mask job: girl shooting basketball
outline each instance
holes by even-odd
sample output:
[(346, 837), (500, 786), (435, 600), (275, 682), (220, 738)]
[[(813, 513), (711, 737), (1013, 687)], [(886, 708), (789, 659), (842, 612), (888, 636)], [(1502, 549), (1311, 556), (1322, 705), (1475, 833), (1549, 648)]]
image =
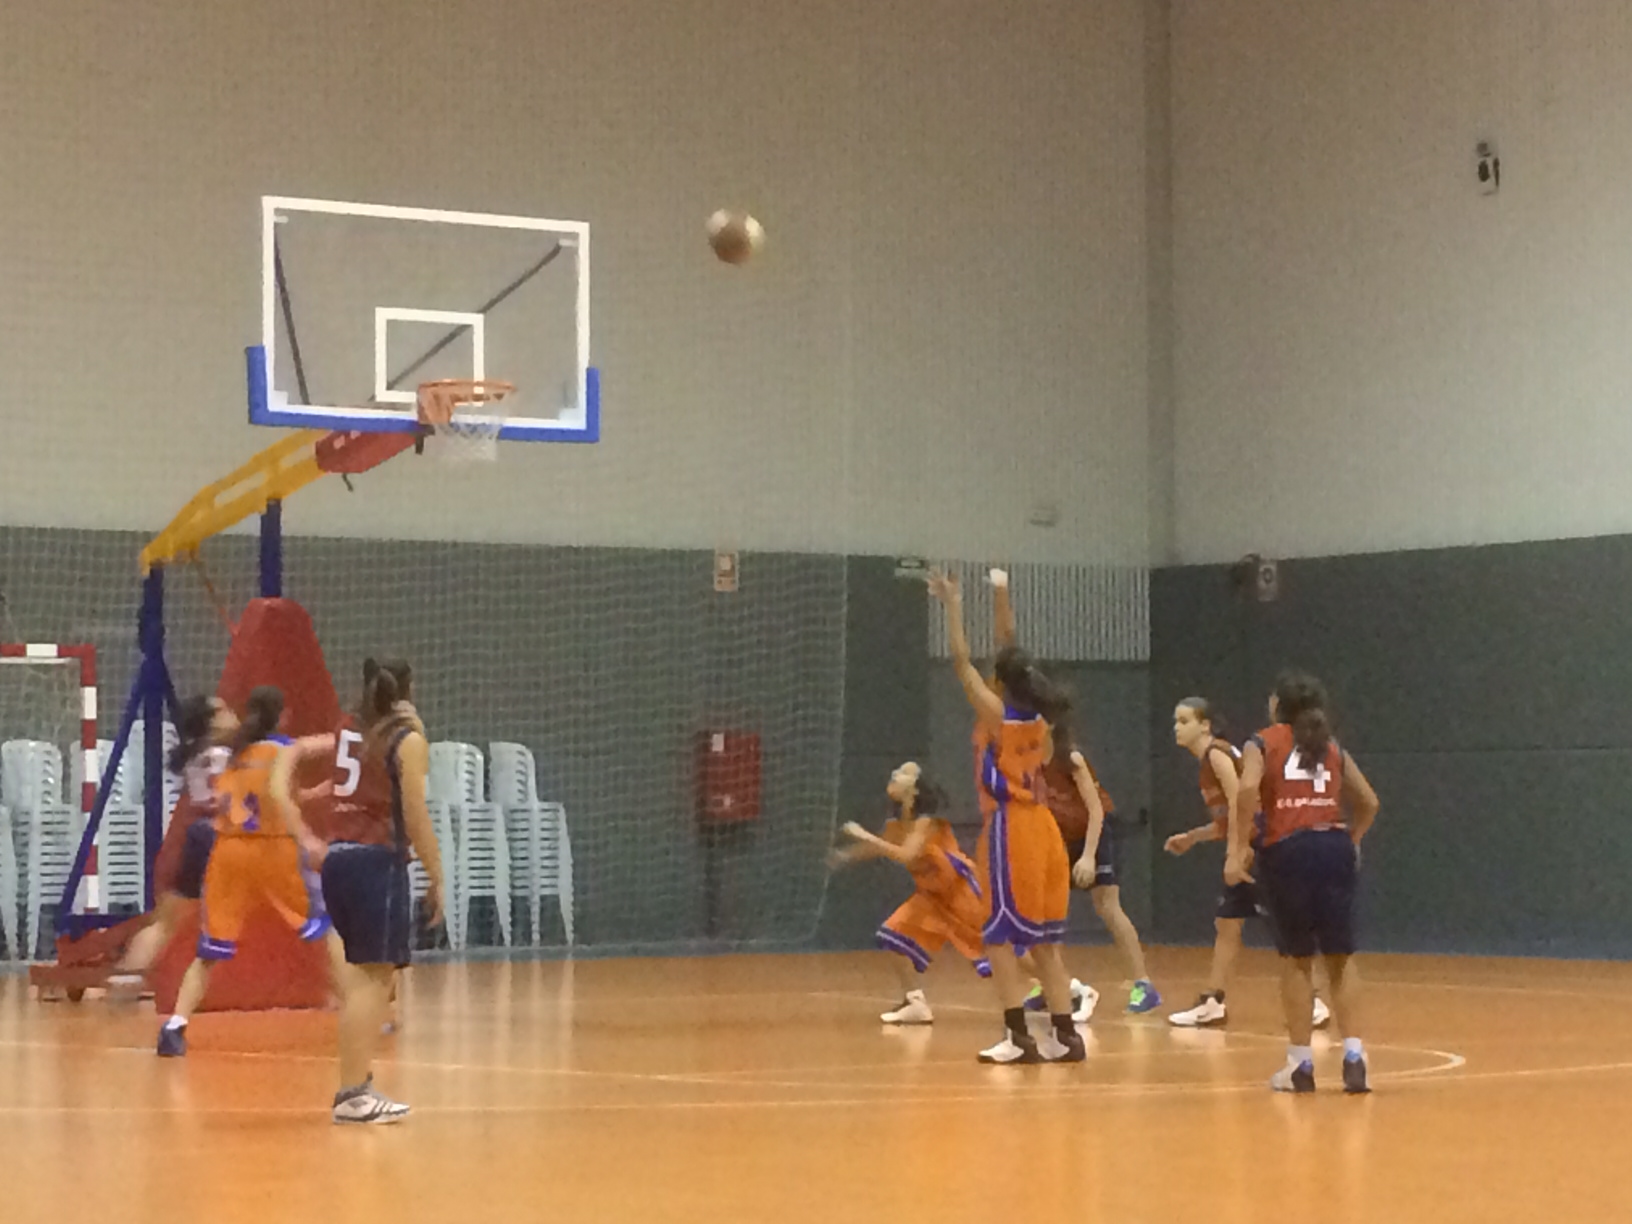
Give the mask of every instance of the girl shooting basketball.
[[(1238, 796), (1241, 761), (1240, 750), (1217, 733), (1217, 721), (1210, 704), (1202, 697), (1189, 697), (1178, 703), (1174, 713), (1174, 741), (1198, 759), (1200, 793), (1211, 818), (1209, 823), (1169, 837), (1164, 845), (1167, 852), (1179, 857), (1201, 843), (1227, 840), (1230, 811)], [(1207, 988), (1192, 1008), (1169, 1016), (1170, 1023), (1181, 1028), (1221, 1025), (1226, 1021), (1226, 989), (1241, 948), (1245, 921), (1261, 912), (1257, 886), (1246, 882), (1224, 886), (1215, 917), (1215, 942)], [(1318, 996), (1314, 999), (1312, 1022), (1317, 1029), (1329, 1021), (1329, 1009)]]
[(894, 771), (886, 792), (895, 809), (880, 838), (853, 821), (841, 829), (855, 844), (831, 853), (829, 861), (834, 866), (877, 858), (891, 859), (911, 873), (917, 890), (883, 922), (876, 937), (880, 947), (903, 958), (896, 961), (904, 1001), (880, 1017), (885, 1024), (932, 1024), (934, 1015), (916, 979), (948, 942), (972, 962), (980, 976), (990, 976), (991, 968), (982, 950), (981, 928), (986, 914), (974, 866), (961, 851), (950, 825), (938, 815), (947, 807), (944, 790), (923, 776), (918, 762), (907, 761)]
[[(988, 685), (972, 663), (963, 623), (961, 591), (956, 578), (938, 570), (930, 575), (929, 590), (945, 607), (948, 640), (953, 663), (986, 742), (979, 776), (986, 821), (978, 856), (989, 907), (983, 935), (1004, 1012), (1004, 1040), (980, 1054), (981, 1061), (1000, 1064), (1079, 1061), (1085, 1057), (1085, 1046), (1072, 1021), (1070, 985), (1058, 947), (1064, 936), (1071, 870), (1056, 822), (1040, 797), (1040, 772), (1052, 749), (1048, 721), (1062, 706), (1058, 691), (1023, 652), (1012, 646), (998, 652), (994, 665), (995, 685)], [(1051, 1014), (1052, 1031), (1036, 1042), (1027, 1031), (1024, 1003), (1026, 988), (1016, 953), (1031, 950)]]
[(1361, 842), (1378, 813), (1378, 798), (1351, 756), (1331, 737), (1323, 685), (1308, 675), (1287, 672), (1279, 681), (1269, 707), (1273, 724), (1257, 733), (1244, 748), (1241, 780), (1230, 817), (1226, 884), (1251, 883), (1252, 837), (1256, 830), (1256, 872), (1271, 915), (1282, 964), (1281, 989), (1289, 1040), (1287, 1063), (1270, 1081), (1274, 1090), (1301, 1093), (1315, 1091), (1311, 1038), (1314, 956), (1323, 955), (1331, 984), (1333, 1012), (1344, 1041), (1343, 1083), (1346, 1093), (1369, 1092), (1360, 1028), (1358, 974), (1351, 959), (1355, 951), (1354, 910)]

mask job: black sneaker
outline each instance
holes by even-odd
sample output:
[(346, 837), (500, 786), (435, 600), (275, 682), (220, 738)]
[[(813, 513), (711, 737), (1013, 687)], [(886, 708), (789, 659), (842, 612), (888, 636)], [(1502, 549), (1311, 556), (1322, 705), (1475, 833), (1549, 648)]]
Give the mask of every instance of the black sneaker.
[(187, 1045), (185, 1027), (178, 1028), (162, 1027), (157, 1042), (157, 1054), (161, 1057), (184, 1057), (187, 1052)]

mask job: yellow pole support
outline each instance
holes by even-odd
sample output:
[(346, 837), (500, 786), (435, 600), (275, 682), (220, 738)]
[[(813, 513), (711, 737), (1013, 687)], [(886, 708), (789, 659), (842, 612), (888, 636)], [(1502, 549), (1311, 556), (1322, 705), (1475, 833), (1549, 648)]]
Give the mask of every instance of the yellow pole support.
[(321, 430), (300, 430), (264, 449), (236, 471), (208, 486), (195, 495), (169, 525), (143, 549), (139, 557), (141, 573), (195, 551), (205, 540), (266, 509), (269, 502), (283, 499), (323, 476), (312, 449), (327, 433)]

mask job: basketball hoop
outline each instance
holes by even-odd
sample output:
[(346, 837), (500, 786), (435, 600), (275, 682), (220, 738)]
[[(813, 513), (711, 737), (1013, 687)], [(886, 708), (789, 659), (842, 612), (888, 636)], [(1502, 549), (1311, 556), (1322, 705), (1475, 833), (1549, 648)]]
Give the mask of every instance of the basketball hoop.
[(493, 380), (444, 379), (421, 384), (418, 390), (419, 419), (429, 432), (427, 443), (436, 458), (450, 463), (494, 461), (497, 456), (497, 445), (504, 418), (493, 408), (516, 390), (512, 383)]

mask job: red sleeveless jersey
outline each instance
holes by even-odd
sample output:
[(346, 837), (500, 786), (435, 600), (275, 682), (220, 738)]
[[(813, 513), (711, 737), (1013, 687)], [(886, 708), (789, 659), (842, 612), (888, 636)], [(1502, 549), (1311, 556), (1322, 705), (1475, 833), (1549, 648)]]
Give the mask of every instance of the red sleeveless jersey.
[[(1055, 754), (1041, 770), (1047, 804), (1055, 819), (1067, 844), (1086, 838), (1091, 815), (1077, 787), (1070, 755)], [(1104, 814), (1108, 817), (1114, 810), (1114, 804), (1086, 756), (1078, 750), (1099, 797)]]
[(1343, 828), (1346, 822), (1341, 802), (1344, 753), (1335, 740), (1329, 742), (1322, 760), (1311, 767), (1297, 748), (1290, 725), (1278, 724), (1260, 731), (1254, 738), (1264, 757), (1263, 774), (1260, 790), (1261, 810), (1258, 816), (1262, 845), (1271, 845), (1295, 833), (1312, 829)]
[(1202, 798), (1211, 815), (1215, 826), (1221, 834), (1228, 831), (1228, 799), (1219, 783), (1213, 762), (1215, 750), (1226, 752), (1239, 778), (1242, 762), (1240, 751), (1227, 740), (1215, 736), (1199, 760), (1199, 786)]
[(356, 719), (348, 717), (335, 732), (336, 737), (330, 829), (330, 841), (401, 847), (407, 841), (402, 826), (401, 801), (396, 752), (406, 731), (397, 731), (383, 751), (371, 748)]

